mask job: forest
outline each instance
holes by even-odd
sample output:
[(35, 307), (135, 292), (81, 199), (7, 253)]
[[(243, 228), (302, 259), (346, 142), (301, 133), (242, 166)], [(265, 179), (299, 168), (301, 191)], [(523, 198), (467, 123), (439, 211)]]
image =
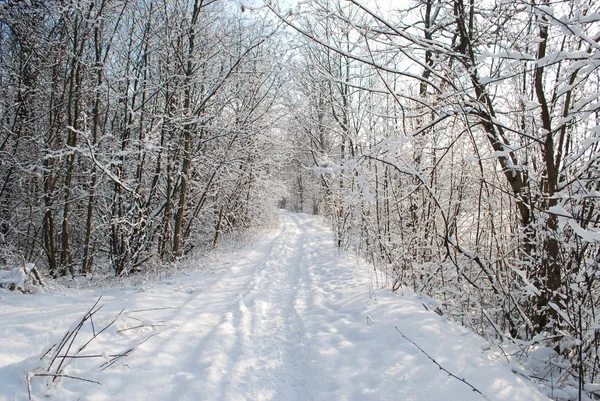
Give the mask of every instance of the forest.
[(400, 2), (341, 0), (303, 0), (298, 2), (211, 0), (7, 0), (0, 2), (0, 270), (34, 266), (44, 280), (104, 274), (119, 277), (158, 271), (219, 245), (226, 238), (277, 225), (278, 208), (325, 216), (331, 224), (338, 249), (353, 252), (374, 266), (374, 285), (396, 291), (406, 287), (439, 300), (439, 313), (458, 322), (514, 355), (542, 360), (531, 376), (573, 390), (579, 400), (600, 399), (600, 201), (600, 4), (592, 0), (408, 0)]

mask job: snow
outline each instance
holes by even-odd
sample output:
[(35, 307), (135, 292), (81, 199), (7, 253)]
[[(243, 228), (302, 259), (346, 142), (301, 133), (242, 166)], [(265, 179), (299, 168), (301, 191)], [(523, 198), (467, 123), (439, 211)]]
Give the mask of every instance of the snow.
[(568, 222), (569, 225), (578, 236), (585, 241), (592, 243), (596, 242), (600, 242), (600, 232), (595, 231), (591, 230), (587, 230), (583, 228), (573, 219), (569, 219)]
[(565, 210), (562, 206), (556, 205), (548, 209), (548, 213), (554, 214), (558, 216), (559, 224), (560, 227), (564, 227), (567, 223), (579, 237), (585, 241), (593, 243), (596, 242), (600, 242), (600, 232), (596, 231), (596, 229), (585, 229), (580, 226), (570, 213)]
[[(32, 399), (85, 400), (331, 400), (479, 401), (484, 400), (536, 401), (547, 400), (530, 382), (512, 372), (520, 370), (501, 359), (490, 344), (477, 335), (426, 308), (429, 300), (402, 288), (398, 293), (372, 289), (369, 266), (336, 251), (328, 225), (316, 217), (282, 212), (280, 227), (261, 240), (255, 247), (231, 253), (208, 273), (190, 271), (140, 286), (99, 289), (64, 290), (26, 295), (5, 291), (0, 292), (0, 400), (28, 400), (26, 376), (31, 378)], [(80, 336), (84, 342), (103, 327), (110, 326), (80, 353), (98, 357), (67, 360), (65, 374), (96, 381), (101, 384), (66, 378), (54, 382), (46, 377), (31, 377), (48, 363), (38, 359), (50, 346), (60, 340), (69, 327), (73, 328), (98, 299), (99, 310), (93, 315), (94, 325), (82, 325)], [(100, 366), (126, 350), (132, 350), (103, 371)], [(468, 385), (440, 369), (430, 358), (456, 377), (464, 379)]]
[(559, 227), (562, 229), (568, 222), (568, 220), (573, 218), (571, 214), (567, 211), (560, 205), (556, 205), (549, 208), (548, 209), (548, 213), (556, 215), (558, 219)]
[(14, 268), (9, 271), (0, 271), (0, 289), (18, 289), (22, 291), (28, 291), (28, 285), (32, 280), (33, 272), (35, 269), (35, 265), (31, 263), (27, 263), (22, 267)]
[(24, 283), (26, 275), (22, 268), (14, 268), (10, 271), (0, 271), (0, 287), (7, 287), (12, 284), (18, 287)]

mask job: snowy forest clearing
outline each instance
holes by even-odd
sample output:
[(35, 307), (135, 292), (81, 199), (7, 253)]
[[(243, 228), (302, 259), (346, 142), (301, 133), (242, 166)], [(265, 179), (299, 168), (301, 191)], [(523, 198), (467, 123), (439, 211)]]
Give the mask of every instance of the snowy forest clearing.
[[(436, 314), (427, 307), (430, 302), (406, 291), (403, 295), (383, 290), (369, 290), (369, 265), (356, 263), (338, 254), (329, 228), (319, 218), (286, 212), (281, 214), (281, 226), (251, 249), (236, 252), (229, 256), (215, 274), (179, 274), (168, 279), (138, 287), (67, 291), (26, 295), (0, 291), (0, 400), (28, 400), (26, 373), (45, 365), (39, 358), (53, 344), (60, 340), (70, 325), (77, 322), (99, 298), (103, 307), (93, 316), (97, 333), (126, 308), (112, 325), (92, 342), (80, 355), (100, 355), (96, 358), (65, 359), (64, 374), (100, 383), (64, 378), (46, 388), (52, 377), (31, 377), (31, 399), (84, 400), (419, 400), (469, 401), (488, 400), (532, 401), (547, 400), (527, 380), (512, 372), (504, 357), (480, 337)], [(399, 330), (445, 369), (468, 383), (464, 383), (442, 371), (417, 347), (402, 336)], [(84, 344), (94, 333), (84, 324), (79, 335)], [(103, 370), (101, 366), (130, 349), (130, 353)]]

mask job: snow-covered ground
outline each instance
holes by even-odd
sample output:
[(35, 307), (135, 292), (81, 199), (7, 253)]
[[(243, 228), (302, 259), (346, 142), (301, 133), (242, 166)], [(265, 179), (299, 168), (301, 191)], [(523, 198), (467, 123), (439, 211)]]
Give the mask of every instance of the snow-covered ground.
[[(424, 308), (424, 300), (411, 293), (395, 294), (385, 290), (369, 290), (369, 265), (358, 263), (336, 252), (328, 226), (315, 217), (282, 212), (280, 228), (251, 248), (230, 254), (215, 273), (185, 273), (146, 285), (98, 290), (64, 290), (25, 295), (0, 291), (0, 400), (28, 400), (27, 378), (29, 373), (32, 399), (79, 400), (339, 400), (466, 401), (495, 400), (526, 401), (547, 400), (525, 378), (512, 372), (510, 366), (480, 337)], [(101, 294), (100, 309), (81, 328), (72, 348), (65, 346), (49, 369), (52, 351), (41, 361), (40, 357), (91, 308)], [(125, 308), (115, 321), (78, 354), (88, 358), (62, 358), (65, 354), (75, 356), (75, 351), (115, 318)], [(439, 368), (424, 353), (400, 334), (399, 330), (448, 371), (475, 387), (479, 392)], [(55, 372), (62, 361), (61, 374), (98, 382), (94, 383), (67, 377), (32, 376)]]

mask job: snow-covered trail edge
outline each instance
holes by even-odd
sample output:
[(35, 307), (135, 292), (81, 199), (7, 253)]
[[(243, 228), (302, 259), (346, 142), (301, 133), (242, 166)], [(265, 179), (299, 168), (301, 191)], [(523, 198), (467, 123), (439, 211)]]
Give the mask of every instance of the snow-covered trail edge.
[[(329, 227), (316, 217), (283, 212), (279, 229), (265, 238), (253, 249), (235, 252), (220, 272), (213, 276), (184, 274), (141, 288), (77, 291), (29, 296), (0, 293), (0, 400), (27, 400), (24, 370), (36, 362), (33, 357), (54, 341), (102, 294), (105, 306), (101, 312), (108, 317), (125, 307), (139, 322), (165, 322), (163, 327), (138, 329), (160, 332), (114, 366), (102, 372), (72, 363), (69, 373), (100, 381), (102, 385), (67, 380), (47, 390), (42, 386), (34, 387), (34, 399), (81, 400), (365, 400), (465, 401), (486, 399), (463, 383), (447, 375), (396, 331), (395, 326), (423, 348), (445, 368), (468, 381), (491, 400), (531, 401), (546, 400), (529, 382), (517, 375), (502, 360), (493, 360), (484, 350), (490, 345), (474, 334), (424, 308), (421, 300), (413, 294), (393, 294), (385, 290), (369, 291), (369, 267), (339, 255), (334, 246)], [(143, 332), (115, 330), (95, 346), (98, 353)]]

